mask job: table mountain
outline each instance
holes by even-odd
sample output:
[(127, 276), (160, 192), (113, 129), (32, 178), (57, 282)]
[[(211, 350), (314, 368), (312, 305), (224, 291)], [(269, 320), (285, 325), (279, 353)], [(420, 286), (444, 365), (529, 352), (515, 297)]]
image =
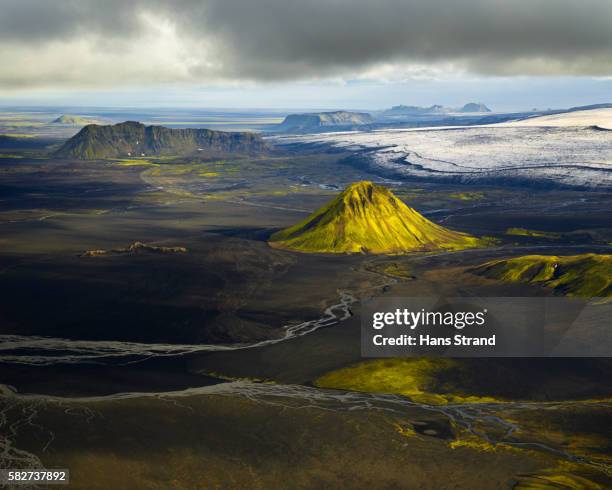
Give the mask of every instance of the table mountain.
[(373, 123), (375, 119), (368, 113), (341, 111), (333, 112), (308, 113), (302, 114), (290, 114), (285, 119), (278, 127), (278, 131), (284, 132), (295, 133), (320, 131), (331, 128), (335, 130), (340, 129), (350, 129), (357, 126)]
[(86, 125), (76, 135), (69, 139), (54, 153), (55, 157), (79, 159), (100, 159), (135, 156), (178, 155), (194, 154), (199, 152), (224, 154), (233, 153), (249, 155), (258, 154), (266, 151), (269, 147), (259, 135), (246, 132), (226, 132), (195, 128), (176, 129), (159, 126), (146, 126), (138, 122), (129, 121), (113, 125)]

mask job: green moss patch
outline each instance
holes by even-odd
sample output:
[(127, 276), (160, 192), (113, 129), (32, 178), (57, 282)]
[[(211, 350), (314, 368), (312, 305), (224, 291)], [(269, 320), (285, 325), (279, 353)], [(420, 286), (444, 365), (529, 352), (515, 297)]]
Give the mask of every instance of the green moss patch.
[(583, 254), (571, 256), (554, 256), (532, 255), (491, 261), (470, 270), (470, 272), (493, 279), (509, 282), (532, 284), (554, 289), (557, 293), (570, 296), (587, 297), (608, 297), (612, 295), (612, 255), (594, 254)]

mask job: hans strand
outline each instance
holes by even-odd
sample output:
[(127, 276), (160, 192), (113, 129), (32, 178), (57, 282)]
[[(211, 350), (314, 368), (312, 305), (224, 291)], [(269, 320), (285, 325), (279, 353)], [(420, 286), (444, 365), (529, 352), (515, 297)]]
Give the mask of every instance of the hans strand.
[[(416, 311), (405, 309), (397, 309), (393, 312), (374, 312), (372, 325), (375, 330), (380, 330), (386, 327), (404, 327), (413, 330), (419, 327), (437, 326), (454, 328), (458, 330), (471, 326), (481, 326), (485, 324), (486, 309), (476, 312), (434, 312), (423, 309)], [(403, 334), (397, 337), (386, 337), (378, 333), (372, 339), (375, 346), (419, 346), (423, 347), (442, 346), (496, 346), (495, 335), (486, 338), (474, 337), (469, 337), (459, 334), (455, 335), (451, 338), (431, 336), (426, 334), (416, 335)]]

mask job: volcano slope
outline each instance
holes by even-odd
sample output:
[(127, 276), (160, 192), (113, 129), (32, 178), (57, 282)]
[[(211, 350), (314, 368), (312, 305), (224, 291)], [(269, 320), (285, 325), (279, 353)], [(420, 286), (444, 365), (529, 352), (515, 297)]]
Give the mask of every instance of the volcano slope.
[(455, 250), (483, 246), (488, 241), (467, 234), (450, 230), (430, 221), (398, 199), (388, 188), (365, 181), (352, 184), (331, 201), (298, 224), (275, 233), (270, 238), (269, 244), (273, 247), (305, 252), (322, 253), (351, 253), (398, 254), (416, 251), (447, 250)]
[(587, 297), (608, 297), (612, 295), (612, 255), (595, 254), (594, 253), (570, 256), (552, 256), (532, 255), (491, 261), (470, 270), (474, 274), (507, 282), (516, 282), (539, 285), (553, 289), (556, 293), (570, 296)]

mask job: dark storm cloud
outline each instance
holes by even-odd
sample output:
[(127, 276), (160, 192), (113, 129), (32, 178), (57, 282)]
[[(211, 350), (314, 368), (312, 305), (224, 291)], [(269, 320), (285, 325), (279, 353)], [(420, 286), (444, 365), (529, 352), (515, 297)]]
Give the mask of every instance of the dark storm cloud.
[(84, 0), (0, 0), (0, 41), (15, 41), (25, 43), (42, 43), (57, 40), (68, 39), (81, 35), (89, 35), (93, 33), (124, 36), (134, 34), (133, 13), (143, 7), (137, 2), (114, 0), (102, 0), (98, 1)]
[[(612, 1), (606, 0), (316, 0), (305, 1), (275, 0), (91, 1), (0, 0), (0, 59), (9, 71), (0, 81), (6, 85), (20, 83), (20, 77), (9, 70), (20, 67), (17, 57), (4, 59), (9, 50), (41, 49), (45, 71), (39, 78), (53, 83), (52, 62), (57, 63), (58, 72), (62, 71), (62, 56), (70, 56), (70, 43), (81, 43), (83, 62), (93, 64), (98, 58), (108, 66), (119, 62), (124, 81), (142, 80), (149, 76), (144, 62), (134, 62), (134, 53), (123, 60), (118, 52), (111, 61), (105, 51), (107, 43), (124, 43), (130, 52), (139, 51), (144, 58), (151, 56), (157, 71), (156, 80), (206, 81), (230, 79), (247, 80), (275, 80), (321, 78), (332, 76), (357, 77), (365, 71), (375, 74), (381, 65), (396, 67), (399, 74), (413, 66), (449, 66), (472, 73), (490, 75), (612, 75)], [(76, 60), (70, 60), (58, 80), (88, 83), (88, 74), (74, 66)], [(157, 21), (171, 30), (162, 31), (173, 44), (166, 54), (164, 42), (152, 47)], [(97, 73), (96, 81), (101, 84), (114, 80), (113, 73)], [(36, 78), (36, 69), (26, 69), (27, 77)]]
[(321, 70), (358, 67), (380, 62), (416, 62), (449, 61), (464, 64), (482, 73), (504, 72), (514, 64), (518, 70), (525, 61), (541, 59), (543, 72), (564, 63), (570, 72), (583, 63), (586, 71), (609, 73), (610, 67), (589, 66), (589, 60), (612, 55), (612, 3), (608, 0), (442, 0), (314, 1), (294, 2), (271, 0), (236, 2), (221, 0), (212, 0), (208, 3), (203, 24), (208, 32), (224, 40), (235, 58), (235, 69), (259, 77), (268, 78), (317, 73)]

